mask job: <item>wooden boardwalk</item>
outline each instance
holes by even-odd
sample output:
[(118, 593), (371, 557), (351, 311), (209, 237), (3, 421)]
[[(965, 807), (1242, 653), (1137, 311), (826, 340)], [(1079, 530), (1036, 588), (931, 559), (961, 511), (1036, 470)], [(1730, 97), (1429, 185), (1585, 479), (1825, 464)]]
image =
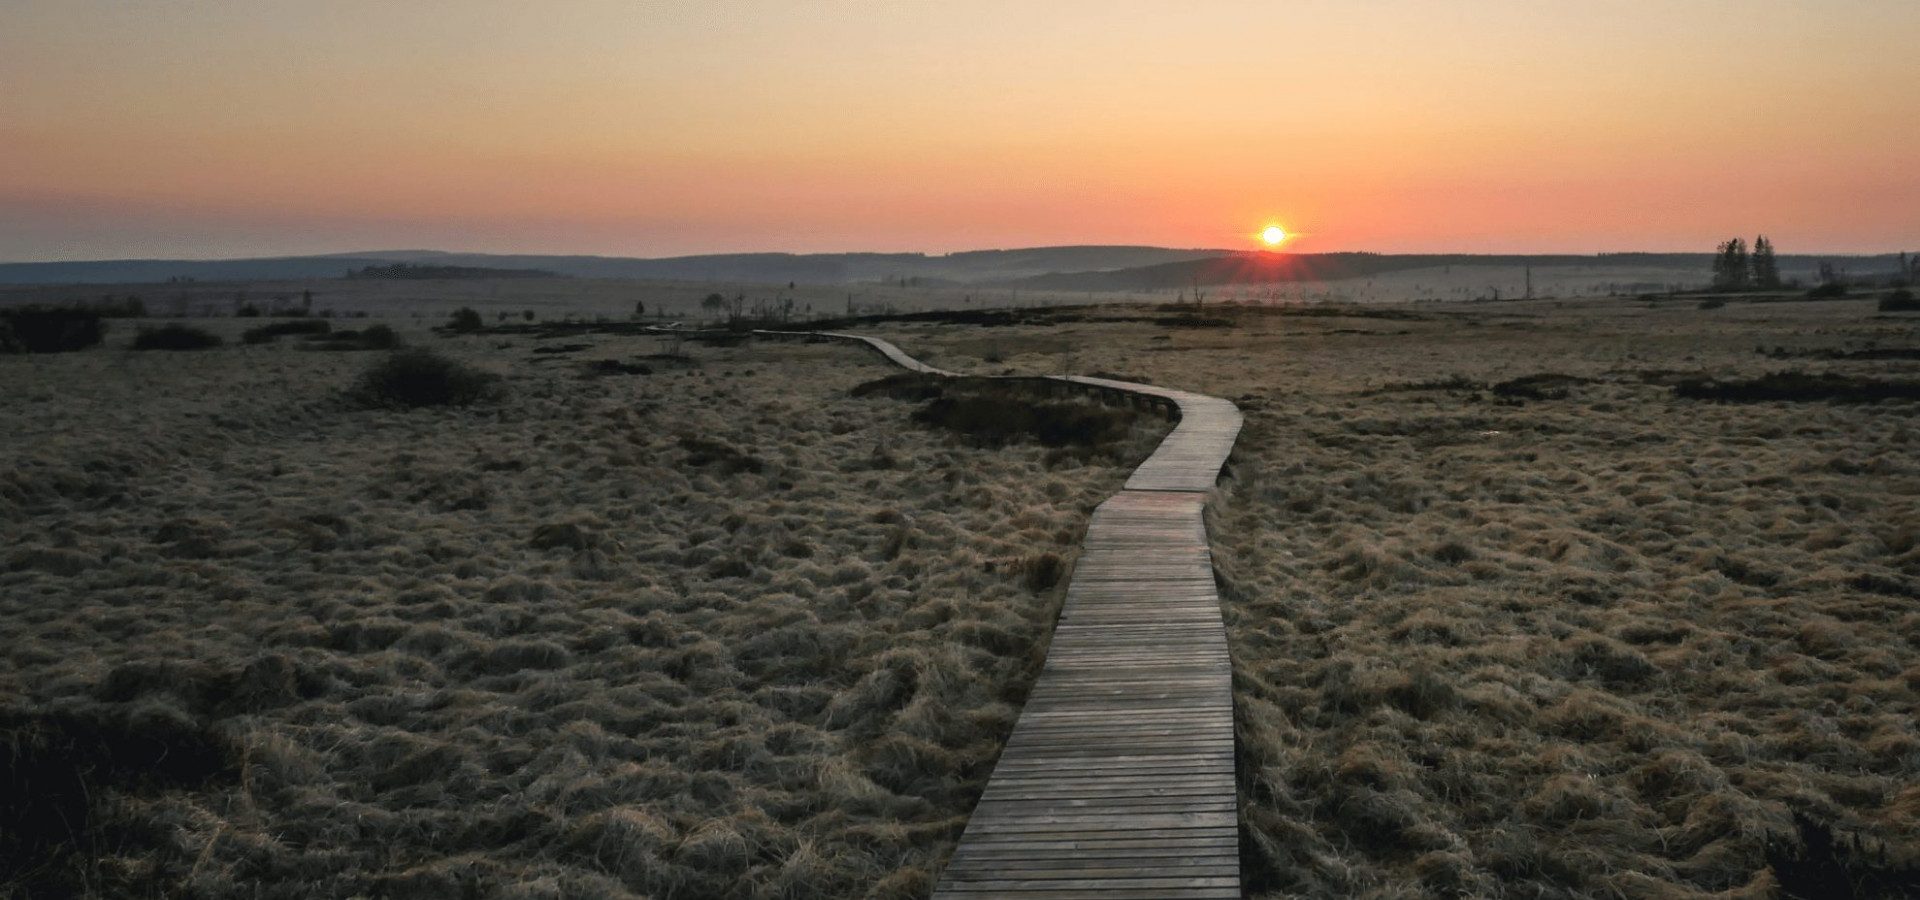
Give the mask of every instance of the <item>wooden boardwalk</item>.
[[(1231, 666), (1201, 510), (1242, 424), (1233, 403), (1204, 395), (1105, 379), (1055, 377), (1091, 390), (1122, 391), (1171, 402), (1179, 409), (1180, 422), (1120, 492), (1098, 507), (1090, 522), (1043, 669), (933, 896), (937, 898), (1239, 898), (1240, 892)], [(821, 336), (864, 343), (907, 370), (955, 375), (923, 364), (885, 340), (833, 333)]]

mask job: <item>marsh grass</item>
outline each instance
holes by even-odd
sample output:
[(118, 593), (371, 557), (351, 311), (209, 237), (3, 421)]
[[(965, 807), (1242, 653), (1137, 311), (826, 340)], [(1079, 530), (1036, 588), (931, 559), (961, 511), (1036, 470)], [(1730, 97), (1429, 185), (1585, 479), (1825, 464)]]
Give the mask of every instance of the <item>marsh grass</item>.
[[(13, 391), (0, 392), (0, 451), (0, 693), (26, 714), (164, 715), (238, 748), (233, 773), (179, 785), (89, 784), (113, 821), (137, 824), (68, 857), (97, 896), (434, 896), (923, 897), (960, 831), (1033, 681), (1088, 512), (1121, 484), (1135, 459), (1047, 466), (1047, 449), (1025, 441), (989, 449), (910, 423), (912, 405), (846, 394), (890, 370), (851, 348), (794, 344), (689, 349), (692, 363), (643, 378), (579, 378), (576, 367), (533, 366), (522, 351), (462, 341), (445, 355), (499, 374), (506, 389), (482, 412), (445, 416), (383, 405), (346, 416), (314, 388), (352, 385), (359, 361), (325, 353), (91, 354), (0, 360)], [(654, 346), (650, 335), (597, 338), (608, 357), (631, 359)], [(1150, 447), (1160, 423), (1148, 418), (1127, 447)], [(5, 870), (0, 895), (20, 892), (21, 872)], [(100, 378), (104, 366), (131, 367), (140, 378)]]

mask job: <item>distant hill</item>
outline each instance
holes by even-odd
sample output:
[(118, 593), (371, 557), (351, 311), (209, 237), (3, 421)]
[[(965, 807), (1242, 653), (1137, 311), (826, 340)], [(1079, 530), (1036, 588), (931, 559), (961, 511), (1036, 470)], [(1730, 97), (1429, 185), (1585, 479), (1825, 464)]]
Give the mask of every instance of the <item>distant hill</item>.
[[(1243, 252), (1217, 249), (1180, 249), (1134, 246), (1066, 246), (958, 252), (950, 254), (880, 253), (803, 254), (755, 253), (646, 258), (569, 255), (507, 255), (418, 250), (392, 250), (309, 256), (224, 260), (121, 260), (70, 262), (0, 263), (0, 284), (152, 284), (178, 280), (205, 282), (302, 281), (348, 277), (357, 272), (405, 273), (377, 277), (451, 278), (572, 276), (583, 278), (812, 285), (900, 282), (916, 285), (976, 285), (1070, 291), (1168, 290), (1200, 285), (1330, 281), (1442, 266), (1631, 267), (1697, 271), (1703, 283), (1711, 270), (1711, 254), (1619, 253), (1592, 255), (1503, 255)], [(1833, 261), (1856, 277), (1896, 272), (1898, 256), (1784, 255), (1779, 258), (1783, 274), (1807, 279), (1819, 261)]]
[(1060, 247), (972, 251), (944, 255), (869, 253), (811, 254), (759, 253), (704, 255), (652, 259), (577, 255), (506, 255), (417, 250), (377, 251), (311, 256), (227, 260), (120, 260), (73, 262), (0, 263), (0, 284), (160, 283), (175, 279), (202, 281), (272, 281), (346, 277), (352, 271), (397, 265), (539, 270), (582, 278), (829, 284), (917, 279), (919, 284), (997, 282), (1054, 272), (1099, 271), (1225, 256), (1231, 251), (1121, 246), (1070, 246)]

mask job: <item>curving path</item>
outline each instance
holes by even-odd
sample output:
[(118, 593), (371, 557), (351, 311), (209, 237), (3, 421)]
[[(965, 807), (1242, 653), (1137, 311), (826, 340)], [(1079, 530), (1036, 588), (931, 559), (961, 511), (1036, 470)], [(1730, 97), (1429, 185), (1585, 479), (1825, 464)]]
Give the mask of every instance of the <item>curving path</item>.
[[(1049, 380), (1103, 393), (1122, 392), (1177, 407), (1180, 422), (1120, 492), (1098, 507), (1090, 522), (1043, 669), (935, 892), (935, 898), (1239, 898), (1240, 894), (1231, 668), (1201, 510), (1242, 424), (1241, 412), (1226, 399), (1097, 377), (1049, 376)], [(822, 337), (865, 344), (907, 370), (949, 376), (958, 374), (925, 365), (883, 339), (840, 333), (758, 332), (771, 337)]]

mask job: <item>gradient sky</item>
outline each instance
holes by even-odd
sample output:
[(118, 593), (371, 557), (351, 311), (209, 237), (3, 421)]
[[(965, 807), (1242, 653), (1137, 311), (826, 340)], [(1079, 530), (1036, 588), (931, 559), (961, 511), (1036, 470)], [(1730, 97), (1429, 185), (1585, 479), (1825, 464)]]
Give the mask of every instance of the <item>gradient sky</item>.
[(3, 0), (0, 4), (0, 260), (226, 256), (400, 248), (660, 255), (751, 250), (947, 250), (1077, 243), (1242, 246), (1269, 220), (1301, 233), (1294, 249), (1408, 251), (1701, 250), (1733, 234), (1769, 233), (1782, 252), (1893, 251), (1920, 246), (1920, 3), (1913, 0), (1587, 0), (1583, 2), (1069, 2), (779, 2), (215, 0)]

